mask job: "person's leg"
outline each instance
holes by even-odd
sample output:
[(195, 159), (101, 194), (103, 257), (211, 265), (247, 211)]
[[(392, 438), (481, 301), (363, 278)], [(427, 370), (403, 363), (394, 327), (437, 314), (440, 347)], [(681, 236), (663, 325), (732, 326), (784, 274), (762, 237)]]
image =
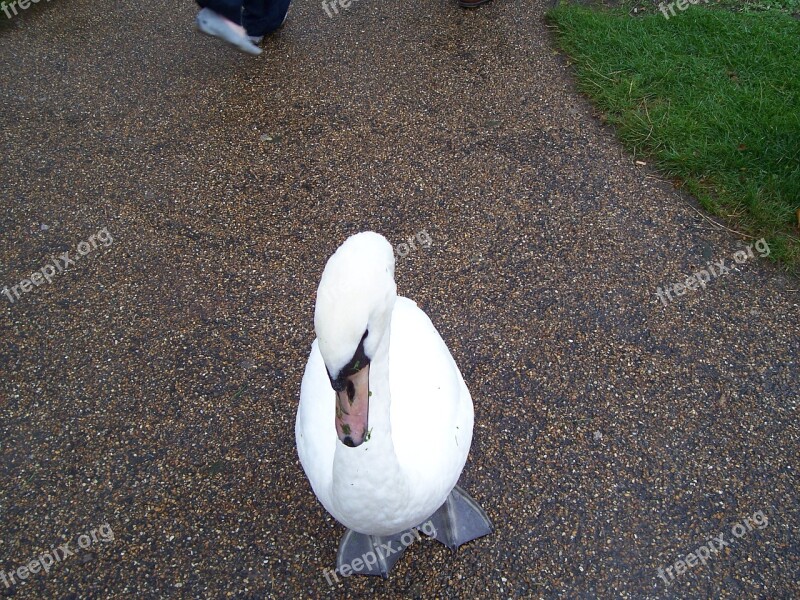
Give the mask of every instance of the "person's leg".
[(289, 7), (291, 0), (244, 0), (244, 6), (242, 24), (245, 28), (249, 36), (257, 38), (270, 33), (276, 30), (282, 25)]
[(196, 0), (197, 4), (202, 8), (207, 8), (221, 15), (227, 19), (238, 25), (242, 25), (242, 8), (243, 4), (242, 0)]

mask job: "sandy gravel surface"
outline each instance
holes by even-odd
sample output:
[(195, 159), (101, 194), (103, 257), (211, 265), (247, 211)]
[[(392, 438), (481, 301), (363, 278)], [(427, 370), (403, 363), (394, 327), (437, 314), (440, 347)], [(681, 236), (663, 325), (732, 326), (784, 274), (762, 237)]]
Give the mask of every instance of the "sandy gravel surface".
[[(699, 216), (694, 203), (626, 155), (579, 95), (542, 19), (546, 2), (497, 1), (474, 12), (462, 11), (454, 0), (406, 3), (359, 0), (332, 18), (316, 2), (296, 1), (286, 25), (254, 59), (194, 32), (192, 3), (60, 1), (36, 6), (0, 26), (0, 244), (0, 285), (12, 287), (68, 252), (73, 264), (13, 300), (0, 296), (0, 572), (8, 574), (65, 543), (72, 554), (8, 587), (0, 577), (0, 595), (18, 598), (787, 598), (800, 596), (798, 393), (800, 381), (800, 283), (755, 253), (737, 265), (733, 256), (745, 243)], [(451, 349), (476, 402), (474, 446), (460, 483), (483, 505), (497, 526), (496, 534), (462, 547), (455, 556), (430, 539), (410, 546), (388, 581), (353, 577), (329, 586), (323, 571), (332, 567), (342, 528), (317, 504), (294, 450), (294, 418), (302, 373), (313, 336), (313, 296), (325, 260), (349, 234), (366, 229), (378, 230), (399, 247), (398, 288), (427, 312)], [(730, 269), (705, 286), (662, 304), (656, 291), (720, 260)], [(667, 583), (658, 574), (721, 535), (727, 544)], [(414, 236), (431, 240), (405, 252), (400, 244)]]

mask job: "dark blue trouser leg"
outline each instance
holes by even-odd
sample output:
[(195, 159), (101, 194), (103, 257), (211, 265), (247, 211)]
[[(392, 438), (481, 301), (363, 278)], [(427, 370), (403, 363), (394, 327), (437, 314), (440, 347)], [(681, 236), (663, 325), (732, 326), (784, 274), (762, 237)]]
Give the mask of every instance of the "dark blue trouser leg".
[(235, 23), (241, 25), (242, 5), (242, 0), (196, 0), (198, 5), (203, 8), (208, 8)]
[(208, 8), (218, 13), (237, 24), (243, 25), (250, 36), (260, 36), (265, 35), (279, 28), (283, 21), (291, 0), (197, 0), (198, 5), (204, 8)]
[(291, 0), (244, 0), (243, 24), (249, 35), (256, 36), (262, 36), (270, 33), (279, 28), (283, 21), (288, 10)]

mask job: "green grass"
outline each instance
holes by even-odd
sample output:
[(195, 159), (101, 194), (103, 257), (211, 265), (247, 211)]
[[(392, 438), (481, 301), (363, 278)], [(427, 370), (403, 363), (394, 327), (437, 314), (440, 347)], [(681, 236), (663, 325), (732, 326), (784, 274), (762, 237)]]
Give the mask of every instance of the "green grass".
[(800, 0), (718, 0), (716, 5), (738, 12), (757, 12), (771, 10), (780, 10), (791, 14), (800, 12)]
[[(740, 10), (720, 10), (696, 4), (666, 20), (652, 4), (643, 16), (633, 16), (626, 8), (606, 9), (562, 4), (548, 12), (548, 18), (555, 26), (559, 43), (574, 63), (580, 87), (595, 102), (627, 148), (637, 157), (647, 157), (664, 173), (695, 195), (707, 210), (727, 221), (729, 226), (753, 236), (767, 238), (772, 255), (792, 271), (800, 271), (800, 232), (797, 213), (800, 208), (800, 21), (783, 11), (763, 8), (770, 0), (762, 0), (756, 12), (753, 3), (736, 3)], [(791, 12), (799, 0), (779, 0), (770, 4)]]

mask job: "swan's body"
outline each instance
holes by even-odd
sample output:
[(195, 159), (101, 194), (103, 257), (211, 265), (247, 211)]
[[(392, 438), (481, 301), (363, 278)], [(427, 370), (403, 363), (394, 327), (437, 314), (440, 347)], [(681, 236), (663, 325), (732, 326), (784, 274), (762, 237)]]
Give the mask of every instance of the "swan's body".
[[(426, 314), (411, 300), (399, 297), (392, 313), (388, 359), (380, 366), (373, 358), (370, 375), (370, 439), (355, 449), (339, 443), (334, 426), (335, 395), (315, 340), (303, 379), (296, 428), (298, 454), (315, 493), (327, 511), (346, 527), (365, 534), (382, 535), (397, 533), (420, 524), (441, 506), (456, 483), (465, 463), (470, 448), (473, 426), (472, 400), (461, 375), (446, 346)], [(379, 368), (386, 375), (378, 379)], [(391, 399), (388, 414), (384, 406)], [(373, 418), (379, 412), (382, 419)]]
[[(425, 313), (413, 301), (396, 296), (393, 249), (382, 236), (369, 232), (350, 237), (328, 261), (318, 288), (314, 325), (317, 333), (303, 377), (296, 426), (296, 442), (300, 460), (314, 492), (328, 512), (351, 531), (346, 534), (339, 551), (338, 565), (354, 558), (366, 546), (377, 550), (379, 538), (403, 532), (431, 517), (441, 531), (432, 535), (452, 548), (491, 531), (491, 524), (480, 507), (456, 485), (470, 449), (474, 416), (471, 397), (450, 352)], [(385, 560), (373, 574), (387, 574), (393, 563)]]

